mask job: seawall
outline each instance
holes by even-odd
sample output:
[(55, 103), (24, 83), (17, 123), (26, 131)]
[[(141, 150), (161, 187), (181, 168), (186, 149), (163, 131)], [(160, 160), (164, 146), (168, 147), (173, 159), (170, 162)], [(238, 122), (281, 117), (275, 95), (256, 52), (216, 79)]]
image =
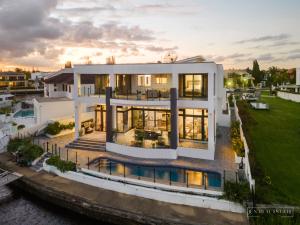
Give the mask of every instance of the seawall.
[(229, 224), (247, 224), (247, 220), (244, 214), (233, 213), (221, 211), (167, 203), (124, 194), (91, 186), (85, 184), (70, 180), (44, 172), (36, 172), (28, 168), (20, 167), (16, 166), (9, 155), (6, 153), (0, 155), (0, 167), (23, 174), (23, 177), (13, 184), (20, 189), (29, 193), (39, 198), (44, 201), (47, 201), (78, 213), (106, 223), (127, 225), (128, 224), (182, 224), (214, 224), (218, 225)]

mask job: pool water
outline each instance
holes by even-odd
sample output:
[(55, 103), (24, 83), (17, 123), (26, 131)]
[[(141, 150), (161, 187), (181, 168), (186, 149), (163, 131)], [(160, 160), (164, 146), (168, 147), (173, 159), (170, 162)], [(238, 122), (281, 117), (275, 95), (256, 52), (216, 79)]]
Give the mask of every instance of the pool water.
[(94, 165), (101, 171), (99, 172), (110, 173), (113, 175), (131, 177), (139, 179), (144, 179), (155, 182), (161, 183), (165, 183), (182, 186), (200, 187), (207, 186), (205, 187), (221, 188), (221, 175), (216, 172), (200, 170), (195, 170), (186, 168), (166, 166), (150, 166), (138, 165), (130, 163), (124, 163), (104, 158), (101, 158), (94, 162), (98, 165)]
[(15, 119), (17, 117), (32, 117), (34, 116), (34, 112), (33, 109), (23, 109), (19, 111), (14, 115)]

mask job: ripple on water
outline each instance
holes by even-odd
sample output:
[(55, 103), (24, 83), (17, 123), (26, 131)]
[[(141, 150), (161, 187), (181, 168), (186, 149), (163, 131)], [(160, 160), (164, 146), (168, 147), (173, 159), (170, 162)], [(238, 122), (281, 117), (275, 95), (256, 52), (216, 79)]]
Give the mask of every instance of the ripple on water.
[(42, 201), (31, 196), (25, 195), (14, 190), (13, 193), (13, 197), (8, 201), (0, 203), (0, 224), (11, 225), (95, 225), (93, 224), (101, 225), (99, 222), (92, 220), (69, 211), (64, 209)]

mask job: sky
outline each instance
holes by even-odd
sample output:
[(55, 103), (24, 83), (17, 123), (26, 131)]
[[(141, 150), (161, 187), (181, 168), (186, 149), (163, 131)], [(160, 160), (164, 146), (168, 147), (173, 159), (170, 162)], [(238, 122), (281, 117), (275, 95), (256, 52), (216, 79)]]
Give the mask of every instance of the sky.
[(283, 67), (287, 68), (300, 67), (300, 0), (164, 0), (28, 0), (0, 0), (0, 70), (8, 70), (17, 67), (30, 69), (34, 68), (44, 71), (52, 71), (62, 68), (66, 61), (70, 61), (74, 64), (81, 64), (89, 60), (93, 63), (105, 63), (107, 57), (115, 56), (117, 63), (144, 63), (161, 61), (168, 52), (176, 53), (179, 59), (201, 55), (207, 60), (222, 64), (225, 69), (252, 67), (252, 60), (257, 59), (261, 67), (265, 69), (271, 66)]

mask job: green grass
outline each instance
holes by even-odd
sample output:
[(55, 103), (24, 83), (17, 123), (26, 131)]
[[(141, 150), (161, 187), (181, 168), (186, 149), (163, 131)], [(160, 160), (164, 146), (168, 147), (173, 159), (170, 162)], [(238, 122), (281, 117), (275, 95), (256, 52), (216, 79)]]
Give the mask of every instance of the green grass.
[(265, 95), (269, 96), (270, 94), (270, 90), (263, 90), (262, 92), (261, 90), (261, 95)]
[[(270, 105), (270, 111), (264, 111), (254, 110), (249, 108), (250, 114), (254, 119), (252, 123), (243, 128), (246, 132), (249, 146), (254, 155), (254, 163), (252, 168), (257, 183), (256, 188), (258, 197), (262, 202), (271, 203), (282, 203), (287, 204), (300, 205), (300, 104), (278, 98), (266, 98), (262, 97), (262, 101)], [(266, 176), (270, 176), (271, 180), (271, 185), (267, 185), (264, 181)]]

